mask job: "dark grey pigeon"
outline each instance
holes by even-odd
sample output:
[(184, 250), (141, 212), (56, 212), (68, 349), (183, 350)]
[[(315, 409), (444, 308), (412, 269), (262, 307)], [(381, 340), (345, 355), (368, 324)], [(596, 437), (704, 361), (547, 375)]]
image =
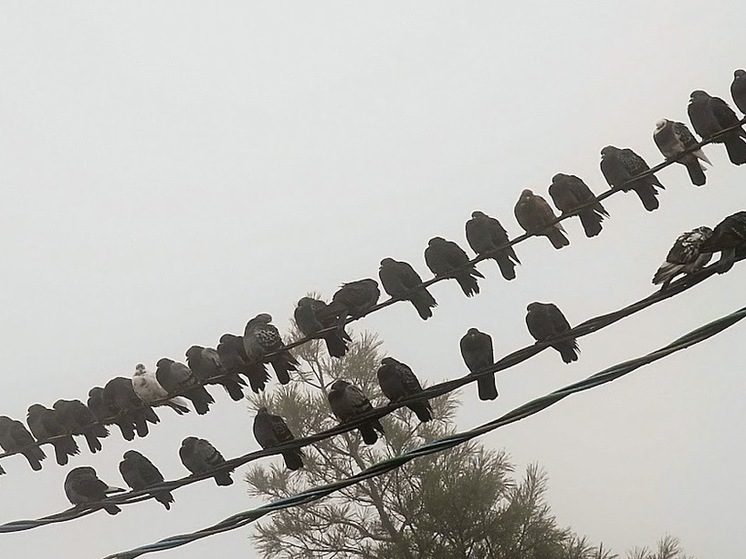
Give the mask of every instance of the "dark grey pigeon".
[[(328, 305), (323, 301), (309, 297), (304, 297), (299, 300), (294, 313), (294, 317), (296, 324), (305, 337), (313, 337), (321, 330), (336, 326), (336, 317), (330, 315), (326, 312)], [(347, 342), (352, 340), (344, 329), (337, 328), (322, 335), (330, 356), (340, 358), (346, 354), (349, 348)]]
[(176, 362), (169, 358), (161, 358), (156, 364), (155, 377), (160, 385), (165, 389), (169, 396), (181, 395), (190, 400), (193, 404), (197, 413), (204, 416), (209, 410), (210, 404), (214, 404), (214, 399), (200, 383), (196, 377), (188, 367), (182, 363)]
[(377, 283), (372, 277), (351, 282), (345, 283), (335, 292), (330, 303), (324, 311), (319, 314), (320, 319), (324, 320), (331, 316), (335, 318), (338, 322), (338, 328), (342, 328), (347, 317), (358, 318), (362, 316), (375, 306), (380, 296), (380, 291)]
[(499, 267), (502, 275), (507, 281), (516, 278), (515, 267), (520, 262), (512, 246), (506, 246), (509, 242), (507, 232), (498, 220), (480, 211), (473, 211), (470, 219), (465, 223), (465, 232), (467, 241), (474, 252), (481, 256), (489, 253), (489, 258), (495, 260)]
[(716, 143), (724, 143), (729, 159), (733, 164), (738, 165), (746, 163), (746, 142), (742, 139), (746, 137), (746, 133), (741, 126), (714, 139), (713, 137), (727, 128), (738, 125), (739, 120), (733, 110), (721, 98), (713, 97), (701, 90), (696, 90), (691, 93), (688, 109), (688, 114), (694, 130), (706, 140), (712, 139)]
[[(383, 393), (392, 403), (423, 392), (419, 381), (409, 366), (391, 357), (384, 357), (377, 372), (377, 378)], [(416, 415), (421, 422), (429, 422), (432, 418), (432, 409), (428, 400), (424, 399), (420, 401), (411, 403), (406, 406)]]
[(49, 442), (55, 447), (55, 455), (57, 463), (64, 466), (68, 463), (68, 457), (79, 454), (79, 449), (71, 434), (64, 424), (64, 418), (60, 417), (58, 412), (39, 404), (33, 404), (28, 408), (27, 423), (31, 432), (38, 442)]
[(465, 251), (455, 242), (446, 240), (441, 237), (432, 237), (424, 253), (424, 257), (428, 267), (435, 276), (453, 278), (458, 282), (463, 292), (468, 298), (480, 293), (477, 278), (485, 278), (473, 265), (469, 265), (469, 258)]
[[(253, 427), (254, 437), (263, 449), (270, 449), (296, 439), (281, 416), (268, 413), (267, 407), (260, 407), (254, 420)], [(300, 469), (304, 466), (303, 459), (303, 454), (300, 448), (281, 452), (287, 468), (294, 471)]]
[(186, 351), (187, 365), (198, 379), (204, 384), (217, 384), (222, 385), (233, 401), (238, 401), (242, 400), (244, 396), (242, 387), (246, 385), (245, 381), (235, 372), (229, 372), (223, 363), (218, 353), (215, 349), (194, 345)]
[(104, 403), (116, 417), (115, 423), (119, 426), (124, 438), (129, 441), (133, 440), (136, 432), (138, 436), (143, 437), (148, 435), (148, 423), (157, 424), (160, 420), (152, 407), (144, 403), (135, 393), (131, 379), (123, 377), (115, 377), (106, 384), (103, 391), (103, 399)]
[(23, 423), (5, 416), (0, 416), (0, 447), (7, 452), (20, 452), (26, 459), (33, 470), (38, 471), (42, 469), (41, 461), (45, 459), (46, 455), (41, 448), (37, 445), (32, 435)]
[[(373, 409), (369, 400), (359, 388), (346, 381), (339, 379), (332, 384), (330, 390), (327, 395), (331, 410), (341, 423), (345, 423), (353, 421), (359, 416)], [(365, 443), (369, 445), (375, 444), (378, 439), (377, 431), (384, 435), (384, 430), (379, 420), (375, 419), (366, 423), (359, 427), (359, 430)]]
[(610, 217), (601, 202), (595, 200), (595, 196), (588, 186), (578, 176), (559, 173), (552, 178), (552, 183), (549, 187), (548, 191), (556, 207), (563, 213), (571, 212), (582, 206), (586, 206), (577, 213), (585, 233), (588, 238), (596, 236), (601, 232), (602, 228), (601, 224), (605, 217)]
[(380, 263), (379, 276), (383, 289), (392, 297), (410, 301), (424, 321), (433, 316), (432, 308), (437, 307), (437, 302), (425, 287), (421, 287), (422, 279), (409, 263), (388, 258), (384, 258)]
[(684, 123), (676, 122), (665, 119), (656, 122), (653, 137), (654, 141), (663, 155), (668, 160), (675, 160), (686, 167), (692, 183), (696, 186), (705, 185), (706, 179), (704, 172), (706, 167), (699, 161), (704, 161), (711, 165), (711, 163), (704, 153), (701, 148), (682, 156), (683, 152), (694, 147), (698, 142)]
[[(531, 335), (539, 342), (547, 341), (570, 330), (570, 325), (565, 317), (558, 307), (552, 303), (533, 302), (527, 306), (526, 324)], [(564, 362), (568, 363), (578, 360), (579, 347), (575, 338), (551, 343), (551, 346), (560, 353)]]
[(97, 423), (93, 414), (85, 404), (78, 400), (67, 400), (59, 399), (52, 407), (63, 417), (65, 422), (69, 425), (70, 432), (74, 435), (80, 435), (84, 436), (88, 445), (89, 449), (93, 454), (103, 449), (99, 439), (106, 438), (109, 434), (108, 430), (104, 425)]
[(514, 210), (515, 216), (519, 224), (527, 233), (548, 238), (555, 249), (560, 249), (571, 244), (564, 234), (565, 230), (560, 223), (553, 223), (557, 218), (550, 206), (543, 197), (536, 195), (528, 188), (522, 191)]
[[(123, 489), (109, 486), (98, 478), (94, 468), (87, 466), (73, 468), (67, 475), (65, 479), (64, 486), (65, 493), (69, 501), (75, 506), (104, 500), (108, 494), (125, 491)], [(114, 515), (122, 511), (118, 506), (111, 504), (103, 507), (108, 514)]]
[[(282, 338), (277, 328), (271, 324), (272, 318), (268, 313), (260, 313), (246, 323), (243, 339), (244, 347), (249, 362), (255, 364), (267, 361), (271, 364), (280, 383), (287, 385), (290, 381), (290, 371), (296, 371), (299, 364), (290, 351), (285, 349)], [(277, 353), (270, 357), (265, 357), (270, 353)]]
[(243, 337), (228, 333), (221, 336), (220, 341), (216, 349), (223, 365), (228, 372), (242, 374), (249, 380), (249, 384), (254, 394), (264, 390), (266, 384), (269, 380), (269, 375), (263, 363), (250, 363), (245, 351)]
[(721, 257), (718, 263), (719, 268), (718, 273), (726, 273), (733, 265), (735, 261), (736, 253), (746, 248), (746, 211), (740, 211), (727, 217), (714, 228), (712, 236), (700, 245), (700, 252), (721, 252)]
[(653, 211), (659, 207), (656, 188), (664, 189), (665, 188), (652, 173), (631, 182), (629, 180), (651, 169), (644, 159), (628, 148), (621, 149), (614, 146), (606, 146), (601, 151), (601, 160), (600, 165), (601, 171), (609, 185), (614, 189), (626, 192), (632, 190), (637, 194), (646, 210)]
[[(475, 328), (470, 328), (460, 340), (460, 350), (465, 363), (472, 374), (476, 373), (494, 365), (494, 359), (493, 344), (491, 336), (482, 332)], [(495, 400), (498, 396), (498, 392), (495, 380), (495, 374), (480, 376), (477, 382), (479, 399), (484, 400)]]
[(737, 69), (734, 73), (734, 78), (731, 87), (731, 92), (733, 100), (740, 112), (746, 114), (746, 72), (742, 69)]
[(678, 237), (667, 255), (666, 260), (659, 268), (653, 277), (652, 284), (663, 284), (661, 289), (666, 289), (671, 282), (680, 274), (692, 274), (700, 270), (710, 261), (712, 254), (708, 252), (701, 252), (701, 248), (704, 242), (712, 236), (713, 230), (706, 226), (702, 226), (683, 234)]
[[(183, 440), (179, 453), (182, 462), (187, 469), (194, 474), (200, 474), (209, 472), (215, 468), (220, 466), (226, 462), (221, 453), (210, 443), (207, 440), (195, 437), (188, 437)], [(218, 486), (227, 486), (233, 483), (230, 473), (234, 470), (217, 472), (213, 477)]]
[[(137, 451), (129, 450), (124, 453), (123, 458), (119, 465), (119, 470), (125, 482), (134, 490), (143, 490), (163, 482), (164, 477), (155, 465), (146, 457)], [(168, 510), (174, 501), (172, 494), (167, 491), (158, 491), (152, 494), (155, 499), (159, 502)]]

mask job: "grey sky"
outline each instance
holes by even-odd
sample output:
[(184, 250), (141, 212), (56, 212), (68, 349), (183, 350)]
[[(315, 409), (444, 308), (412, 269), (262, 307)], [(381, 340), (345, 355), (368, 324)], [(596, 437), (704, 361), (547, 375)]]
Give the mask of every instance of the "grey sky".
[[(727, 98), (733, 69), (745, 66), (743, 35), (744, 2), (674, 2), (376, 2), (374, 7), (345, 2), (220, 3), (172, 2), (129, 3), (3, 2), (0, 23), (0, 224), (3, 363), (0, 413), (23, 419), (30, 403), (85, 396), (89, 388), (167, 355), (179, 360), (193, 342), (212, 346), (224, 331), (240, 332), (248, 317), (268, 311), (285, 327), (297, 299), (313, 289), (329, 297), (341, 282), (376, 275), (381, 257), (408, 260), (425, 276), (422, 250), (436, 233), (464, 244), (463, 224), (475, 208), (500, 218), (513, 237), (521, 232), (511, 213), (522, 188), (542, 194), (557, 171), (579, 174), (598, 192), (606, 188), (597, 166), (603, 145), (631, 147), (653, 164), (661, 158), (650, 137), (659, 117), (686, 121), (686, 103), (693, 88)], [(703, 344), (482, 439), (487, 446), (507, 448), (520, 468), (535, 460), (550, 472), (549, 499), (560, 522), (620, 551), (671, 532), (699, 559), (737, 557), (746, 546), (742, 504), (745, 498), (743, 325)], [(544, 238), (520, 244), (518, 279), (505, 283), (492, 262), (481, 264), (483, 294), (467, 301), (453, 281), (432, 288), (440, 306), (425, 324), (408, 304), (397, 305), (360, 323), (381, 336), (388, 351), (430, 382), (464, 374), (457, 341), (470, 325), (492, 333), (499, 355), (531, 343), (524, 323), (525, 305), (533, 300), (557, 302), (572, 324), (627, 304), (651, 292), (650, 279), (678, 233), (746, 208), (746, 169), (732, 167), (720, 145), (705, 149), (714, 164), (704, 188), (694, 189), (681, 165), (664, 170), (660, 210), (647, 214), (634, 195), (616, 195), (605, 204), (611, 215), (600, 237), (588, 241), (577, 222), (566, 224), (572, 246), (556, 252)], [(474, 426), (540, 394), (665, 344), (701, 324), (743, 305), (743, 270), (738, 265), (730, 273), (581, 341), (581, 360), (568, 367), (551, 351), (499, 376), (500, 400), (480, 403), (473, 388), (464, 392), (460, 427)], [(208, 481), (179, 491), (170, 514), (154, 502), (129, 507), (115, 518), (102, 513), (70, 523), (0, 537), (2, 557), (97, 557), (212, 523), (253, 505), (242, 482), (220, 490)], [(171, 479), (186, 474), (176, 455), (181, 439), (191, 434), (208, 438), (228, 457), (256, 448), (244, 405), (213, 389), (218, 403), (208, 416), (179, 418), (166, 410), (150, 436), (135, 443)], [(48, 459), (38, 474), (17, 457), (2, 462), (9, 475), (0, 478), (0, 522), (39, 516), (67, 508), (61, 483), (67, 471)], [(230, 556), (249, 551), (248, 530), (239, 530), (161, 555), (190, 559), (215, 550)], [(92, 464), (110, 484), (122, 484), (116, 467), (127, 445), (116, 433), (104, 441), (104, 453), (76, 457), (70, 466)]]

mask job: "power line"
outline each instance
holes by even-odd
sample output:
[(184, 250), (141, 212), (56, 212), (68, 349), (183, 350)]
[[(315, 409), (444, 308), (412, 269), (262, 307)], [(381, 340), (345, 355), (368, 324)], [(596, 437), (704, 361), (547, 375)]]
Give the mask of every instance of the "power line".
[(130, 550), (109, 555), (103, 559), (134, 559), (145, 554), (176, 548), (209, 536), (243, 527), (270, 513), (296, 506), (305, 505), (321, 499), (341, 489), (399, 468), (415, 458), (429, 455), (449, 449), (504, 426), (524, 419), (540, 412), (570, 395), (594, 388), (620, 378), (641, 367), (664, 358), (676, 352), (697, 344), (731, 327), (746, 317), (746, 306), (742, 308), (691, 331), (668, 345), (645, 355), (614, 365), (583, 380), (566, 386), (522, 405), (494, 420), (469, 430), (454, 434), (420, 446), (403, 454), (379, 462), (346, 479), (322, 486), (318, 486), (299, 493), (250, 510), (238, 513), (207, 528), (186, 534), (174, 536)]
[[(717, 273), (718, 265), (713, 264), (693, 276), (683, 278), (671, 284), (668, 289), (656, 292), (621, 309), (586, 320), (560, 336), (519, 349), (503, 357), (493, 365), (478, 372), (430, 386), (415, 396), (375, 408), (351, 422), (342, 424), (270, 449), (256, 451), (228, 460), (223, 464), (204, 473), (153, 485), (144, 490), (133, 491), (109, 496), (105, 502), (91, 503), (74, 507), (58, 513), (33, 520), (19, 520), (0, 525), (0, 533), (18, 532), (75, 519), (97, 510), (105, 504), (131, 504), (150, 499), (153, 493), (174, 490), (212, 477), (219, 472), (231, 471), (250, 462), (288, 450), (310, 445), (353, 430), (373, 419), (380, 418), (407, 404), (440, 396), (477, 381), (480, 377), (500, 372), (527, 360), (559, 340), (582, 337), (604, 328), (624, 318), (681, 293), (691, 288)], [(740, 256), (736, 260), (746, 259), (746, 254)]]

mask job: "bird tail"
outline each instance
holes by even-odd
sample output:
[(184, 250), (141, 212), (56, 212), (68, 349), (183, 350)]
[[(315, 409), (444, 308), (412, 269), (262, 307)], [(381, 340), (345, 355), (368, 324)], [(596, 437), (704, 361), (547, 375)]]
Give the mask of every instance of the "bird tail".
[(502, 275), (506, 280), (511, 280), (516, 278), (515, 268), (516, 264), (511, 260), (508, 254), (504, 253), (500, 253), (500, 254), (494, 257), (494, 259), (499, 267)]
[(135, 430), (138, 436), (142, 438), (146, 437), (149, 432), (145, 410), (142, 410), (134, 413), (134, 424)]
[(484, 401), (497, 399), (498, 395), (494, 374), (488, 375), (479, 378), (477, 382), (479, 399)]
[(591, 207), (578, 213), (582, 226), (587, 237), (591, 238), (598, 235), (602, 229), (601, 221), (603, 220), (603, 216), (595, 212)]
[(685, 162), (682, 161), (686, 167), (691, 181), (696, 186), (703, 186), (706, 182), (706, 178), (704, 172), (704, 168), (696, 157), (690, 157), (692, 158), (687, 158)]
[(221, 472), (214, 476), (215, 481), (218, 486), (228, 486), (233, 484), (233, 480), (229, 472)]
[(170, 492), (158, 492), (160, 493), (154, 494), (154, 498), (164, 506), (166, 510), (170, 510), (170, 505), (175, 502), (173, 497)]
[(264, 390), (265, 386), (269, 379), (269, 375), (265, 365), (260, 362), (252, 364), (248, 364), (244, 370), (243, 374), (248, 378), (250, 386), (253, 392), (258, 394), (259, 392)]
[(653, 186), (649, 184), (644, 185), (639, 185), (634, 187), (634, 190), (640, 199), (643, 205), (647, 211), (655, 211), (659, 206), (659, 202), (657, 198), (657, 192)]
[(130, 417), (128, 416), (124, 417), (116, 418), (115, 423), (120, 430), (123, 438), (128, 441), (132, 441), (135, 437), (134, 427), (134, 423)]
[(63, 466), (68, 463), (68, 456), (73, 456), (79, 454), (80, 452), (79, 448), (72, 436), (67, 436), (53, 442), (53, 445), (55, 449), (56, 460), (59, 465)]
[(713, 165), (701, 148), (691, 153), (695, 156), (695, 157), (707, 163), (711, 166)]
[(174, 410), (178, 415), (182, 415), (190, 412), (190, 410), (185, 399), (180, 397), (172, 397), (163, 404)]
[[(241, 401), (244, 397), (243, 391), (240, 384), (238, 380), (231, 378), (223, 378), (221, 383), (229, 395), (231, 399), (235, 401)], [(236, 377), (237, 379), (240, 377)]]
[(341, 358), (346, 354), (349, 349), (344, 339), (336, 332), (331, 332), (324, 335), (324, 339), (328, 352), (331, 357)]
[(209, 410), (210, 404), (214, 403), (214, 399), (206, 389), (200, 386), (192, 389), (184, 395), (187, 398), (192, 401), (196, 411), (199, 415), (205, 415)]
[(570, 244), (569, 240), (558, 227), (553, 226), (547, 230), (546, 234), (555, 249), (560, 249)]
[(378, 439), (378, 436), (374, 428), (369, 424), (365, 424), (360, 427), (359, 430), (365, 444), (372, 445), (376, 443)]
[(553, 345), (556, 350), (560, 352), (562, 358), (564, 363), (570, 363), (578, 360), (578, 356), (579, 350), (576, 340), (568, 340), (570, 341), (563, 342)]
[(664, 262), (656, 272), (651, 282), (656, 285), (663, 283), (665, 288), (682, 270), (683, 266), (679, 264), (675, 264), (667, 262)]
[(426, 402), (415, 402), (408, 406), (410, 410), (414, 412), (418, 419), (422, 422), (427, 422), (432, 420), (431, 410), (429, 404)]
[(106, 512), (111, 515), (115, 515), (121, 512), (121, 508), (115, 505), (107, 505), (103, 507)]
[(102, 446), (98, 438), (91, 430), (84, 432), (84, 436), (88, 445), (89, 449), (91, 453), (95, 453), (98, 451), (102, 450)]
[(467, 297), (471, 297), (474, 295), (479, 294), (480, 290), (478, 284), (477, 277), (482, 277), (484, 276), (473, 267), (469, 270), (460, 272), (455, 278), (459, 284), (463, 292)]
[(288, 384), (290, 381), (289, 371), (297, 371), (298, 362), (289, 351), (286, 350), (271, 359), (270, 362), (280, 383), (283, 384)]
[(285, 463), (288, 469), (295, 471), (300, 469), (304, 466), (302, 454), (299, 448), (294, 450), (288, 451), (282, 453)]
[(735, 135), (733, 135), (724, 140), (725, 147), (729, 158), (732, 163), (736, 165), (741, 165), (746, 163), (746, 142), (742, 139)]
[(42, 469), (41, 461), (45, 459), (46, 455), (43, 450), (39, 447), (31, 447), (26, 450), (22, 452), (24, 456), (27, 460), (30, 466), (34, 471), (38, 471)]
[(429, 292), (425, 288), (418, 290), (411, 295), (410, 301), (416, 309), (420, 317), (425, 320), (433, 316), (432, 308), (437, 307), (437, 302)]

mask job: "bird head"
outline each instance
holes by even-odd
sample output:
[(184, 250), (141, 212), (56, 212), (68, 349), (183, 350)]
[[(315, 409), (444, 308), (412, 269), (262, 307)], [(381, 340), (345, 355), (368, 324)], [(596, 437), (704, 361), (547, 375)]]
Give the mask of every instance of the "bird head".
[(520, 197), (521, 200), (526, 200), (524, 199), (530, 198), (534, 196), (534, 193), (529, 189), (524, 189), (521, 194)]
[(393, 259), (388, 257), (383, 259), (379, 262), (381, 267), (387, 266), (391, 266), (396, 264), (396, 261)]
[(472, 212), (471, 217), (477, 219), (482, 218), (486, 218), (487, 216), (486, 214), (481, 211), (477, 210), (476, 210)]
[(191, 436), (190, 437), (186, 437), (182, 442), (182, 443), (181, 447), (186, 449), (191, 448), (197, 443), (199, 439), (195, 437)]
[(429, 247), (435, 244), (442, 243), (446, 242), (444, 238), (437, 236), (432, 238), (431, 238), (428, 243)]
[(538, 302), (533, 302), (528, 305), (526, 309), (528, 312), (537, 311), (543, 306), (543, 304)]
[(257, 409), (257, 415), (262, 414), (266, 414), (268, 413), (268, 409), (266, 406), (262, 406)]
[(140, 376), (145, 374), (148, 372), (144, 365), (145, 364), (140, 363), (136, 365), (135, 370), (134, 376)]
[(84, 475), (89, 476), (87, 475), (97, 476), (96, 472), (94, 468), (89, 466), (80, 466), (82, 467), (77, 467), (73, 469), (69, 472), (68, 476), (75, 475)]
[(734, 78), (745, 78), (746, 76), (746, 71), (742, 69), (738, 69), (734, 71)]
[(346, 389), (351, 384), (346, 381), (341, 379), (339, 379), (334, 381), (334, 382), (331, 386), (331, 390), (334, 391), (341, 391)]
[(130, 459), (139, 459), (139, 458), (143, 457), (143, 455), (136, 451), (132, 450), (127, 450), (129, 451), (124, 452), (123, 457), (125, 460)]
[(193, 346), (192, 346), (186, 351), (185, 356), (190, 359), (194, 359), (199, 357), (204, 349), (202, 346), (195, 345)]
[(567, 177), (568, 176), (562, 173), (557, 173), (552, 177), (551, 181), (553, 184), (559, 182)]
[(157, 367), (160, 368), (164, 367), (168, 367), (173, 364), (175, 363), (172, 359), (164, 357), (164, 358), (159, 359), (156, 364)]
[(655, 130), (658, 131), (662, 130), (667, 124), (669, 121), (666, 119), (660, 119), (662, 120), (658, 120), (655, 124)]
[(468, 329), (466, 335), (468, 336), (472, 336), (477, 335), (481, 333), (477, 328), (473, 328), (473, 327)]
[(391, 357), (385, 357), (381, 360), (381, 364), (387, 366), (393, 366), (397, 364), (397, 361)]
[(610, 156), (611, 155), (616, 151), (619, 149), (614, 146), (609, 145), (602, 148), (600, 153), (602, 157)]
[(101, 397), (103, 393), (103, 388), (101, 387), (94, 387), (89, 390), (88, 395), (90, 397)]
[(304, 307), (311, 306), (313, 305), (315, 301), (313, 298), (309, 297), (303, 297), (298, 301), (297, 306), (300, 307)]
[(272, 317), (270, 314), (266, 313), (260, 313), (252, 320), (258, 323), (263, 323), (268, 324), (272, 321)]
[(704, 91), (702, 90), (694, 90), (690, 95), (690, 100), (694, 101), (697, 100), (709, 99), (710, 95)]

